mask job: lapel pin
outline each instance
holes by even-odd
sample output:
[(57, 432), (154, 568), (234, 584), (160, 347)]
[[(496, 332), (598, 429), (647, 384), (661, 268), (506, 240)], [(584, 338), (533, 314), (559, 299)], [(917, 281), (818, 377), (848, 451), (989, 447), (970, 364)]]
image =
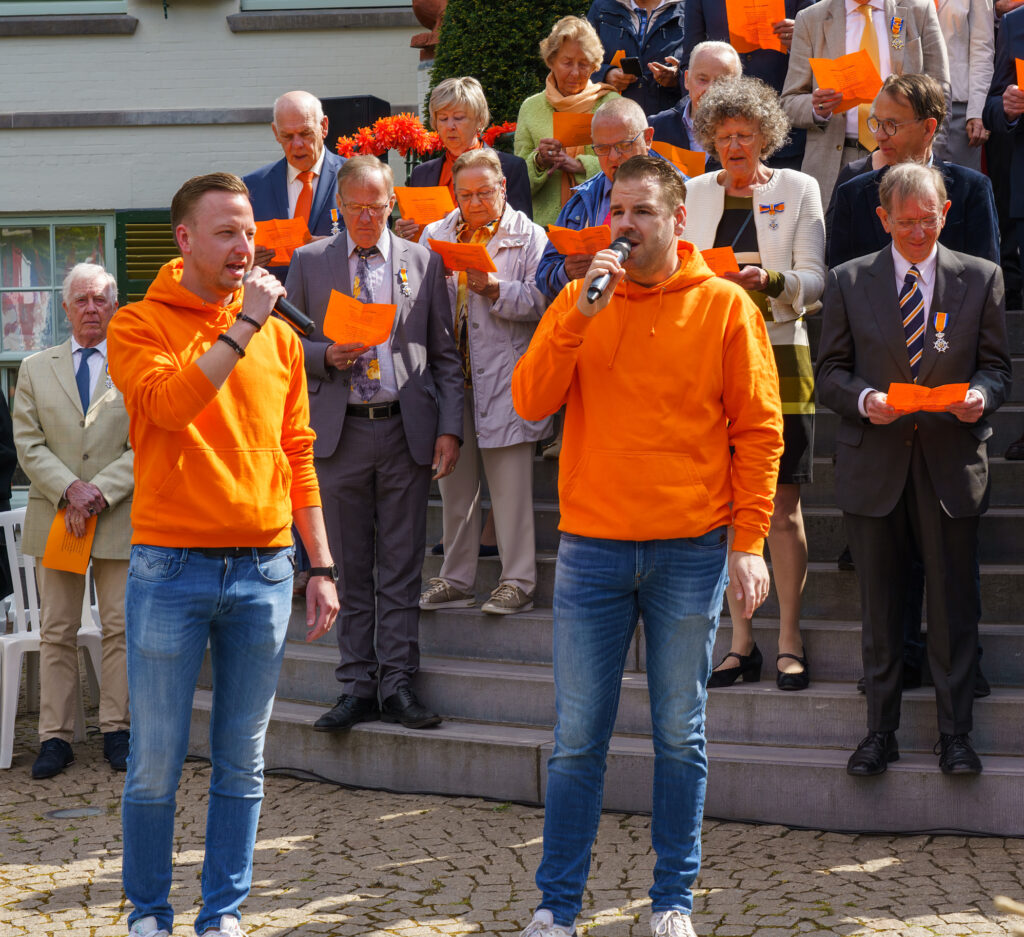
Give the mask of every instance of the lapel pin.
[(333, 207), (330, 211), (332, 221), (331, 234), (333, 236), (339, 234), (340, 230), (338, 218), (338, 209)]
[(893, 16), (890, 22), (890, 41), (891, 47), (895, 50), (902, 50), (904, 47), (904, 39), (902, 34), (904, 29), (904, 18)]
[(778, 230), (779, 224), (775, 216), (782, 213), (785, 207), (783, 202), (772, 204), (759, 204), (759, 214), (767, 214), (769, 217), (769, 228), (773, 230)]
[(947, 323), (947, 313), (943, 312), (935, 312), (934, 317), (935, 341), (933, 346), (937, 352), (942, 353), (946, 352), (950, 347), (944, 335)]
[(410, 297), (411, 293), (408, 283), (408, 277), (406, 267), (401, 267), (398, 275), (398, 279), (400, 286), (400, 291), (403, 296)]

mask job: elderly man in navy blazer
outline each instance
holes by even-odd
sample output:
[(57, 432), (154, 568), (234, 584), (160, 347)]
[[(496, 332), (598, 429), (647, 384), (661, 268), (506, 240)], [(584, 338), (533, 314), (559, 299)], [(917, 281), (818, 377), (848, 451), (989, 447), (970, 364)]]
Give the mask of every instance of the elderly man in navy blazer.
[[(325, 150), (324, 143), (328, 130), (328, 122), (318, 98), (305, 91), (291, 91), (275, 100), (271, 129), (284, 154), (283, 158), (253, 171), (242, 177), (249, 190), (255, 220), (288, 219), (300, 214), (306, 217), (310, 233), (315, 236), (326, 236), (332, 233), (331, 209), (335, 207), (337, 188), (337, 173), (345, 159)], [(270, 266), (271, 254), (257, 244), (256, 265), (264, 265), (283, 282), (288, 270), (287, 265)]]

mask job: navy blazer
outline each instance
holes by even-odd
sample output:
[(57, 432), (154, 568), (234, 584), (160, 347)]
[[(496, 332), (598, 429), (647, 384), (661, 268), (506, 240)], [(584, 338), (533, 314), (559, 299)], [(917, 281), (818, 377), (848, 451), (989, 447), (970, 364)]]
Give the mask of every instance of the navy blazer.
[(621, 49), (627, 57), (638, 57), (641, 65), (641, 78), (626, 88), (622, 95), (637, 102), (648, 116), (673, 106), (682, 94), (680, 85), (665, 87), (658, 84), (648, 66), (650, 62), (663, 62), (667, 56), (673, 56), (685, 64), (682, 53), (684, 4), (682, 0), (657, 12), (641, 41), (634, 26), (631, 11), (618, 0), (594, 0), (586, 17), (598, 34), (605, 52), (605, 62), (592, 76), (593, 82), (603, 82), (610, 67), (611, 58)]
[(1017, 83), (1014, 58), (1024, 58), (1024, 7), (1003, 15), (997, 37), (993, 80), (983, 113), (984, 126), (991, 131), (1011, 134), (1013, 138), (1010, 191), (1010, 217), (1024, 221), (1024, 117), (1019, 118), (1010, 126), (1003, 109), (1002, 94), (1009, 85)]
[[(243, 176), (243, 181), (248, 187), (255, 220), (286, 219), (290, 217), (288, 204), (286, 159), (282, 159), (259, 168)], [(312, 235), (331, 235), (331, 209), (336, 208), (337, 174), (345, 160), (341, 157), (327, 151), (314, 195), (310, 215), (309, 230)]]
[[(676, 105), (648, 118), (648, 125), (654, 129), (653, 140), (682, 148), (691, 151), (695, 150), (686, 126), (683, 120), (683, 112), (690, 97), (684, 96)], [(714, 153), (709, 153), (705, 169), (709, 171), (719, 169), (720, 166)]]
[[(685, 11), (684, 50), (684, 64), (688, 62), (693, 48), (701, 42), (711, 40), (729, 43), (730, 39), (725, 3), (721, 0), (687, 0)], [(772, 50), (760, 49), (750, 53), (739, 53), (744, 76), (757, 78), (767, 83), (781, 94), (789, 62), (789, 55)], [(803, 154), (807, 132), (795, 127), (791, 131), (788, 143), (773, 156), (778, 158), (795, 157)], [(795, 19), (797, 14), (813, 4), (816, 0), (784, 0), (786, 19)]]
[[(990, 180), (979, 172), (962, 166), (933, 159), (933, 166), (942, 173), (951, 205), (938, 240), (945, 248), (1000, 263), (1000, 252), (997, 215)], [(858, 257), (877, 252), (890, 243), (891, 238), (885, 231), (875, 210), (880, 204), (878, 193), (880, 179), (888, 167), (859, 175), (837, 188), (831, 235), (827, 246), (827, 264), (831, 268)]]
[[(522, 158), (495, 149), (501, 164), (503, 173), (506, 179), (506, 196), (508, 204), (514, 209), (522, 212), (532, 220), (532, 196), (526, 163)], [(419, 164), (413, 168), (407, 182), (409, 186), (429, 187), (439, 185), (444, 158), (443, 156)]]

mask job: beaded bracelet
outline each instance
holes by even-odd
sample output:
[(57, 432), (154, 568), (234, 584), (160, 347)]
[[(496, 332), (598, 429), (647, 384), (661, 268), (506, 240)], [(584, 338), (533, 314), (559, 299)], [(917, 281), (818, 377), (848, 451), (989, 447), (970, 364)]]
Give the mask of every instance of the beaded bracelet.
[(244, 349), (233, 339), (227, 335), (222, 333), (217, 336), (217, 340), (225, 343), (237, 354), (239, 358), (244, 358), (246, 353)]

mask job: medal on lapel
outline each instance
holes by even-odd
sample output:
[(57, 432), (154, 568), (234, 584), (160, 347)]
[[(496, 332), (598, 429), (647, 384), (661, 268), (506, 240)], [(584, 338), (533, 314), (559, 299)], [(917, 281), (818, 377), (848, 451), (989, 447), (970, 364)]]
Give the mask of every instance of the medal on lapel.
[(405, 267), (401, 267), (397, 276), (398, 281), (401, 294), (406, 297), (411, 297), (411, 292), (408, 283), (407, 271)]
[(109, 364), (107, 364), (105, 371), (105, 386), (108, 391), (114, 387), (113, 383), (109, 373)]
[(332, 221), (331, 232), (332, 236), (340, 233), (340, 230), (338, 218), (338, 209), (333, 207), (330, 211)]
[(937, 352), (943, 353), (949, 349), (949, 344), (946, 340), (944, 334), (947, 323), (947, 313), (943, 312), (936, 312), (934, 315), (935, 340), (933, 346)]
[(903, 35), (904, 27), (904, 18), (893, 16), (890, 22), (890, 41), (891, 47), (895, 50), (902, 50), (905, 44)]
[(778, 222), (775, 216), (784, 212), (784, 202), (780, 202), (773, 204), (759, 204), (759, 213), (769, 215), (769, 228), (773, 230), (777, 230), (779, 226)]

